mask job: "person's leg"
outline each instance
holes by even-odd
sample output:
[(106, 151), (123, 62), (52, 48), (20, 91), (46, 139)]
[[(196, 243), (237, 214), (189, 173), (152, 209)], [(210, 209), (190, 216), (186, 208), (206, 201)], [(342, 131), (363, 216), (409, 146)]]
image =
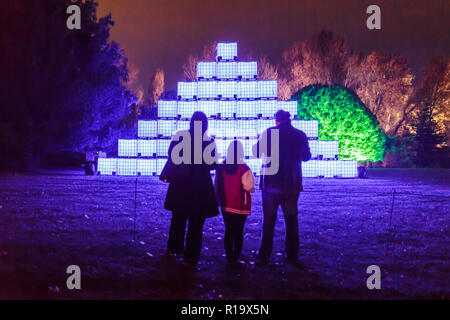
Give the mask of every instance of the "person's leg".
[(268, 261), (270, 257), (272, 251), (273, 243), (273, 235), (277, 214), (277, 210), (280, 203), (280, 195), (263, 191), (262, 198), (263, 196), (263, 213), (264, 217), (263, 226), (263, 233), (260, 248), (258, 254), (259, 259), (264, 261)]
[(232, 260), (234, 256), (233, 243), (233, 236), (232, 215), (226, 212), (223, 212), (223, 216), (224, 220), (225, 228), (224, 242), (226, 257), (228, 261)]
[(238, 259), (240, 255), (242, 250), (243, 244), (244, 227), (247, 217), (247, 215), (236, 215), (235, 220), (235, 226), (234, 247), (234, 252), (236, 259)]
[(173, 211), (171, 221), (169, 232), (168, 246), (168, 250), (169, 254), (180, 253), (184, 253), (184, 244), (186, 228), (186, 223), (187, 217), (184, 212), (177, 212)]
[(299, 193), (295, 194), (289, 194), (283, 195), (281, 205), (284, 214), (286, 229), (286, 245), (285, 249), (286, 251), (287, 259), (292, 262), (296, 262), (298, 258), (299, 239), (298, 230), (298, 201)]
[(205, 219), (202, 215), (197, 214), (193, 214), (188, 217), (188, 229), (186, 239), (186, 246), (184, 258), (184, 261), (194, 265), (197, 265), (200, 255), (202, 243), (203, 227)]

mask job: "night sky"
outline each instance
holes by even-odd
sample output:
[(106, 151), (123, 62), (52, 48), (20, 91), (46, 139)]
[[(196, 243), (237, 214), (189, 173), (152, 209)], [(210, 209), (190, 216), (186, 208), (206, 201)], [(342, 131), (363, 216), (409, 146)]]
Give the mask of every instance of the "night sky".
[[(446, 0), (392, 0), (388, 1), (344, 0), (221, 0), (99, 0), (99, 17), (111, 13), (116, 24), (112, 30), (112, 38), (120, 43), (131, 63), (140, 69), (139, 84), (147, 88), (151, 75), (158, 66), (166, 72), (166, 88), (174, 88), (177, 81), (181, 80), (182, 71), (181, 67), (188, 54), (199, 54), (204, 43), (215, 41), (238, 41), (238, 55), (244, 58), (250, 51), (256, 54), (265, 53), (274, 63), (279, 60), (282, 52), (296, 40), (307, 39), (322, 29), (326, 29), (344, 37), (348, 41), (351, 48), (368, 52), (374, 50), (383, 52), (400, 54), (407, 57), (415, 73), (420, 72), (434, 55), (448, 55), (450, 47), (449, 34), (450, 29), (449, 16), (450, 2)], [(371, 31), (366, 28), (366, 8), (371, 4), (377, 4), (381, 7), (382, 30)]]

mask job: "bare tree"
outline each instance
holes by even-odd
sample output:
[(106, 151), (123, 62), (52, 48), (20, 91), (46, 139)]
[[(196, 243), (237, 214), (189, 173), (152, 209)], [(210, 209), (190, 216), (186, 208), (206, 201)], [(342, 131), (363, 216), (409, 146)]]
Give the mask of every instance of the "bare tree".
[(413, 84), (414, 76), (405, 58), (395, 55), (388, 55), (376, 52), (373, 52), (366, 56), (356, 55), (349, 57), (346, 68), (347, 73), (344, 85), (354, 90), (359, 97), (366, 106), (376, 117), (381, 127), (385, 133), (395, 135), (402, 135), (405, 131), (405, 121), (408, 115), (414, 107), (410, 102), (413, 92)]
[(419, 110), (429, 109), (430, 115), (436, 124), (436, 134), (441, 135), (445, 135), (446, 139), (445, 145), (450, 146), (450, 63), (449, 58), (434, 58), (424, 71), (422, 80), (417, 87), (414, 100), (417, 107), (414, 114), (417, 118), (419, 115)]
[(217, 42), (213, 42), (203, 46), (202, 53), (200, 56), (189, 55), (186, 61), (182, 66), (183, 72), (183, 76), (184, 80), (191, 81), (196, 81), (197, 77), (197, 63), (200, 61), (215, 61), (216, 53), (216, 48)]
[(157, 69), (154, 73), (151, 79), (149, 88), (148, 92), (149, 96), (149, 101), (151, 106), (156, 106), (161, 95), (164, 91), (165, 80), (164, 71), (161, 69)]
[(295, 43), (283, 53), (280, 68), (281, 77), (289, 88), (284, 90), (293, 93), (298, 91), (302, 88), (314, 84), (343, 84), (346, 73), (346, 62), (349, 54), (345, 40), (335, 36), (330, 32), (323, 31), (308, 40)]

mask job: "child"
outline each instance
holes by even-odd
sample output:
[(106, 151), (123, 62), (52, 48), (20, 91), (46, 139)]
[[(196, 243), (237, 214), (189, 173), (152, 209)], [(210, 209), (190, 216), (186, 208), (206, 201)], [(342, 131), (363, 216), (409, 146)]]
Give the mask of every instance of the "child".
[(254, 192), (254, 177), (252, 172), (248, 166), (243, 162), (244, 154), (243, 146), (240, 141), (234, 140), (229, 146), (227, 150), (227, 158), (217, 171), (216, 182), (217, 193), (225, 224), (225, 234), (224, 239), (226, 256), (228, 263), (243, 263), (237, 260), (242, 252), (244, 225), (248, 216), (251, 212), (251, 193)]

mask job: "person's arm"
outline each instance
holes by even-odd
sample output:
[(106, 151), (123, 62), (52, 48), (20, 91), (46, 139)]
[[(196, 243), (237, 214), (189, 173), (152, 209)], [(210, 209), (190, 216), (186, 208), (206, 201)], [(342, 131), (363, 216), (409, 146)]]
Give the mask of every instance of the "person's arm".
[(306, 135), (307, 134), (302, 133), (301, 140), (301, 147), (300, 160), (304, 162), (305, 162), (311, 159), (311, 154), (308, 139)]
[(243, 174), (241, 180), (244, 190), (248, 192), (253, 193), (255, 190), (254, 186), (255, 184), (254, 176), (251, 170), (249, 169)]

